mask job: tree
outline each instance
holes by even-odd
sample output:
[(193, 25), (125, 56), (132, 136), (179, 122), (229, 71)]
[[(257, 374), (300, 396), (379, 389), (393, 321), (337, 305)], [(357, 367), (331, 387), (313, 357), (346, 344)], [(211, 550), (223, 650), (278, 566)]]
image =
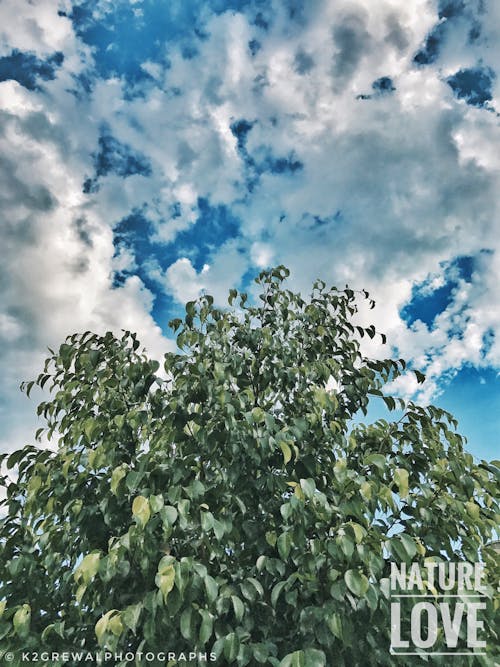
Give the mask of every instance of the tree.
[[(339, 291), (318, 280), (308, 301), (283, 287), (288, 271), (280, 267), (259, 275), (260, 305), (250, 305), (246, 295), (230, 290), (228, 310), (216, 309), (210, 295), (186, 304), (186, 317), (170, 322), (177, 335), (178, 352), (165, 354), (164, 371), (142, 351), (134, 333), (72, 335), (46, 362), (44, 371), (23, 389), (50, 386), (51, 396), (38, 407), (49, 437), (57, 437), (56, 452), (30, 446), (3, 457), (7, 468), (16, 470), (16, 481), (5, 477), (6, 495), (1, 526), (0, 593), (1, 607), (0, 634), (4, 647), (14, 650), (108, 649), (130, 651), (214, 652), (221, 665), (342, 666), (399, 664), (390, 653), (390, 599), (388, 581), (390, 562), (482, 560), (487, 564), (488, 596), (484, 620), (489, 654), (495, 646), (494, 557), (487, 545), (498, 523), (498, 464), (475, 461), (466, 453), (453, 416), (435, 407), (424, 407), (383, 394), (383, 387), (406, 369), (404, 361), (366, 359), (361, 353), (359, 338), (376, 334), (374, 326), (363, 328), (353, 323), (358, 295), (349, 289)], [(354, 416), (367, 411), (369, 400), (382, 400), (399, 418), (362, 425)], [(490, 664), (489, 658), (472, 657), (463, 664)], [(435, 664), (447, 664), (447, 658), (435, 657)]]

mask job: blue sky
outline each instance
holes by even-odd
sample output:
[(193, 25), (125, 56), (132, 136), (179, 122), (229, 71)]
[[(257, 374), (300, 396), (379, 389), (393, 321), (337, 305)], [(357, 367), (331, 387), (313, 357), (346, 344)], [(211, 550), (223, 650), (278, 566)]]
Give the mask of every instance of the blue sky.
[(222, 304), (229, 288), (251, 289), (251, 278), (263, 268), (283, 262), (291, 269), (290, 287), (305, 292), (317, 276), (335, 284), (368, 289), (377, 302), (376, 311), (360, 312), (360, 322), (372, 323), (387, 334), (388, 345), (367, 341), (366, 354), (402, 356), (428, 376), (421, 387), (410, 373), (392, 387), (399, 395), (444, 406), (458, 417), (472, 453), (479, 457), (498, 457), (500, 421), (500, 255), (498, 118), (500, 85), (500, 4), (494, 0), (213, 0), (209, 2), (182, 0), (39, 0), (35, 3), (4, 0), (0, 9), (0, 115), (0, 220), (3, 248), (0, 270), (0, 390), (1, 448), (12, 449), (31, 440), (34, 406), (17, 392), (20, 381), (37, 374), (47, 346), (56, 345), (75, 330), (132, 328), (157, 357), (173, 346), (166, 323), (182, 311), (182, 304), (206, 289)]

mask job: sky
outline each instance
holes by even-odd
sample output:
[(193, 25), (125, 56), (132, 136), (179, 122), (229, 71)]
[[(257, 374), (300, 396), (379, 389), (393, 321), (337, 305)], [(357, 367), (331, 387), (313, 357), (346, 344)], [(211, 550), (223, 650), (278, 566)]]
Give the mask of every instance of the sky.
[(261, 269), (282, 263), (291, 269), (289, 287), (306, 293), (317, 277), (341, 288), (367, 289), (378, 304), (375, 310), (358, 314), (361, 322), (372, 323), (388, 337), (384, 347), (378, 337), (364, 346), (366, 355), (402, 357), (427, 375), (421, 386), (410, 372), (389, 388), (402, 396), (439, 405), (455, 413), (470, 450), (478, 458), (498, 458), (500, 422), (500, 152), (499, 148), (500, 2), (492, 0), (91, 0), (0, 0), (0, 36), (0, 449), (11, 450), (33, 441), (36, 399), (29, 400), (19, 392), (19, 383), (37, 375), (48, 350), (74, 331), (132, 329), (156, 358), (174, 347), (167, 321), (183, 312), (183, 304), (205, 290), (222, 306), (231, 287), (252, 291), (252, 280)]

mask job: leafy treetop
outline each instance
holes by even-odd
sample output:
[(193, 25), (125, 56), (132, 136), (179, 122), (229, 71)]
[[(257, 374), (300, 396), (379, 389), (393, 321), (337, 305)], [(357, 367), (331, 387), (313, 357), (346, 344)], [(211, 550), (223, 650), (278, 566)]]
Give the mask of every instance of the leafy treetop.
[[(17, 479), (2, 478), (6, 491), (0, 528), (0, 636), (5, 649), (78, 649), (211, 651), (226, 665), (320, 666), (393, 665), (395, 658), (389, 654), (390, 603), (387, 579), (391, 561), (485, 559), (488, 580), (485, 625), (489, 655), (495, 651), (494, 557), (486, 545), (498, 524), (498, 463), (476, 462), (465, 451), (453, 417), (439, 408), (408, 404), (383, 393), (384, 386), (405, 370), (404, 361), (366, 359), (361, 353), (359, 338), (376, 334), (374, 327), (354, 326), (357, 295), (349, 289), (340, 291), (317, 280), (307, 301), (282, 285), (289, 271), (281, 267), (259, 274), (260, 303), (252, 306), (245, 295), (230, 291), (228, 310), (216, 309), (209, 295), (186, 304), (186, 317), (170, 323), (177, 333), (178, 352), (165, 354), (164, 371), (142, 351), (134, 333), (73, 335), (49, 358), (37, 380), (23, 385), (28, 393), (33, 385), (48, 386), (52, 395), (38, 406), (49, 436), (57, 437), (57, 452), (28, 447), (2, 457)], [(366, 411), (370, 397), (380, 397), (390, 410), (401, 408), (399, 419), (360, 425), (356, 415)]]

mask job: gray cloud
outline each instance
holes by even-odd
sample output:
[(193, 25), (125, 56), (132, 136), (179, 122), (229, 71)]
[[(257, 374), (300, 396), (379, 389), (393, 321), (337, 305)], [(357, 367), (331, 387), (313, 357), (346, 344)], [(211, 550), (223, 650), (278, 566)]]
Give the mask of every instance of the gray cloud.
[(312, 70), (314, 66), (314, 60), (311, 55), (306, 52), (300, 49), (295, 55), (294, 60), (294, 67), (295, 71), (299, 74), (306, 74)]
[(390, 14), (386, 20), (386, 27), (388, 31), (384, 41), (396, 47), (400, 52), (404, 52), (409, 45), (410, 40), (404, 27), (400, 24), (398, 16), (395, 14)]
[[(39, 184), (28, 183), (17, 174), (17, 166), (15, 161), (0, 156), (0, 203), (4, 209), (22, 202), (24, 206), (28, 209), (44, 212), (49, 211), (55, 204), (55, 198), (46, 186)], [(16, 235), (20, 232), (15, 226), (11, 225), (6, 220), (6, 233), (10, 235)]]
[(340, 17), (338, 23), (335, 24), (332, 30), (332, 34), (335, 48), (333, 59), (333, 74), (336, 86), (340, 90), (345, 86), (356, 72), (363, 58), (371, 49), (371, 36), (366, 27), (366, 17), (364, 12), (360, 11), (355, 13), (353, 12)]

